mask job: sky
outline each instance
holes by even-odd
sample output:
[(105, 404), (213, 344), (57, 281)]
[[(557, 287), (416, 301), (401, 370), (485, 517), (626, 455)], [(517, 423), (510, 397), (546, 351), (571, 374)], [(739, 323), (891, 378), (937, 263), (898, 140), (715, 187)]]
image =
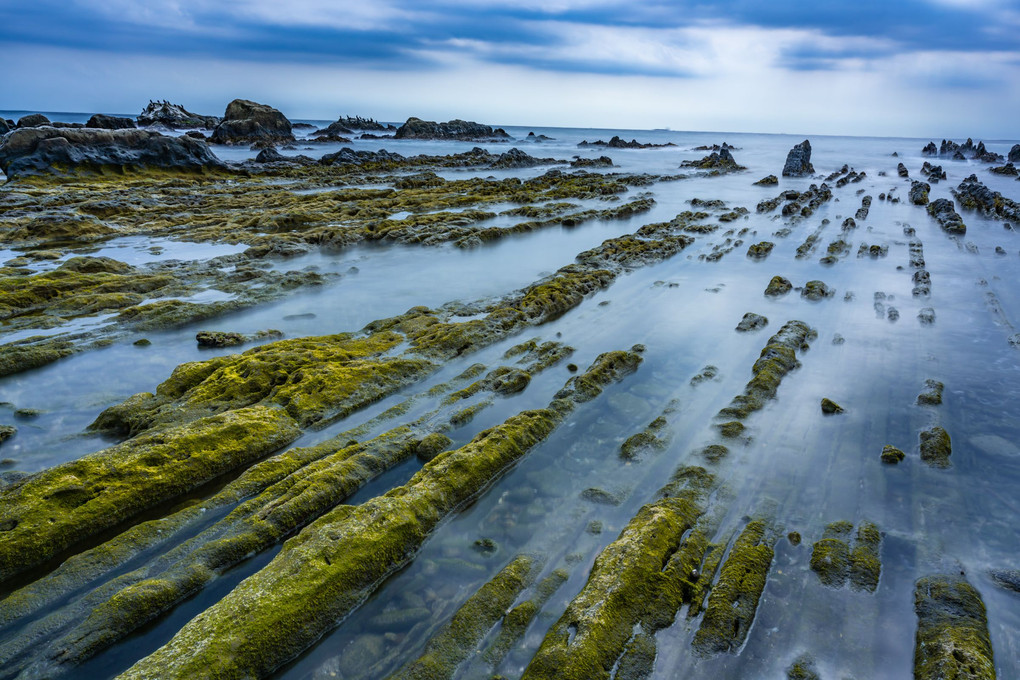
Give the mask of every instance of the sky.
[(0, 109), (137, 113), (152, 99), (168, 99), (198, 113), (222, 115), (228, 101), (241, 97), (276, 106), (292, 119), (334, 119), (340, 115), (360, 115), (401, 122), (411, 115), (434, 120), (461, 118), (497, 125), (551, 126), (779, 133), (1010, 139), (1020, 137), (1020, 0), (797, 0), (693, 2), (658, 0), (519, 0), (515, 2), (461, 0), (0, 0)]

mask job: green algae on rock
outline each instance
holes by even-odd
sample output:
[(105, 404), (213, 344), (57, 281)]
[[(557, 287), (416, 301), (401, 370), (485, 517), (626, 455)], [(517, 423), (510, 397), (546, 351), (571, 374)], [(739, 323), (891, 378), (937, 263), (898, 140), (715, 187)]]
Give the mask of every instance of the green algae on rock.
[(491, 666), (497, 666), (511, 649), (524, 635), (528, 627), (538, 614), (545, 603), (568, 579), (570, 573), (561, 568), (555, 570), (542, 580), (534, 589), (534, 595), (529, 599), (507, 611), (503, 619), (498, 635), (483, 652), (483, 659)]
[(895, 465), (905, 459), (905, 453), (901, 450), (891, 445), (885, 445), (881, 454), (881, 459), (883, 463)]
[(68, 548), (217, 477), (267, 455), (296, 439), (300, 432), (292, 419), (282, 410), (257, 405), (203, 418), (176, 428), (154, 432), (36, 474), (15, 487), (0, 492), (11, 529), (4, 532), (0, 547), (0, 582), (40, 565)]
[(424, 654), (389, 676), (394, 680), (431, 680), (435, 678), (452, 677), (456, 668), (472, 654), (485, 636), (504, 616), (517, 597), (531, 582), (540, 564), (534, 557), (524, 555), (516, 557), (459, 608), (445, 627), (427, 643)]
[(793, 287), (791, 282), (783, 277), (777, 275), (772, 277), (764, 293), (766, 296), (773, 297), (778, 297), (784, 295), (790, 291)]
[[(121, 678), (186, 678), (209, 673), (222, 677), (264, 676), (293, 657), (362, 603), (379, 586), (381, 580), (407, 563), (446, 516), (489, 486), (493, 480), (548, 436), (578, 404), (595, 396), (596, 379), (602, 387), (627, 374), (620, 367), (636, 367), (641, 357), (623, 360), (623, 351), (601, 355), (585, 375), (590, 377), (585, 392), (577, 392), (569, 382), (546, 409), (522, 412), (502, 424), (478, 434), (468, 445), (436, 456), (406, 484), (356, 506), (340, 506), (315, 521), (287, 543), (274, 560), (180, 630), (170, 642), (126, 671)], [(292, 575), (300, 571), (302, 578), (295, 581)]]
[(914, 677), (920, 680), (936, 680), (952, 678), (962, 680), (995, 680), (996, 674), (985, 606), (978, 591), (963, 577), (955, 575), (931, 575), (920, 579), (915, 583), (914, 600), (918, 623), (915, 641), (914, 664)]
[(950, 458), (952, 451), (950, 436), (946, 430), (940, 426), (934, 426), (926, 430), (921, 431), (919, 436), (921, 460), (930, 466), (938, 468), (947, 468), (951, 466)]
[(845, 412), (845, 409), (835, 402), (828, 398), (822, 398), (821, 403), (821, 407), (822, 413), (827, 415), (840, 414)]
[(522, 680), (534, 680), (543, 678), (584, 679), (608, 678), (617, 661), (624, 653), (637, 625), (649, 634), (671, 624), (682, 604), (692, 598), (692, 584), (708, 548), (707, 541), (685, 543), (685, 535), (697, 525), (704, 512), (703, 502), (713, 477), (701, 468), (685, 468), (675, 475), (673, 485), (663, 490), (665, 497), (642, 507), (617, 538), (597, 557), (585, 586), (550, 630), (522, 676)]
[(735, 651), (743, 644), (755, 616), (759, 600), (764, 589), (774, 555), (772, 546), (774, 542), (773, 529), (766, 521), (758, 519), (748, 523), (734, 543), (722, 565), (718, 582), (713, 586), (709, 596), (704, 617), (692, 643), (693, 649), (704, 656)]
[(877, 527), (873, 523), (865, 522), (859, 526), (852, 550), (849, 542), (853, 526), (850, 522), (842, 521), (830, 524), (826, 527), (823, 538), (813, 545), (810, 567), (816, 572), (824, 585), (835, 588), (843, 587), (849, 582), (853, 589), (874, 592), (878, 585), (881, 571), (880, 553), (881, 535)]
[(936, 406), (942, 404), (944, 386), (942, 382), (932, 379), (926, 379), (924, 389), (917, 397), (917, 404), (921, 405)]

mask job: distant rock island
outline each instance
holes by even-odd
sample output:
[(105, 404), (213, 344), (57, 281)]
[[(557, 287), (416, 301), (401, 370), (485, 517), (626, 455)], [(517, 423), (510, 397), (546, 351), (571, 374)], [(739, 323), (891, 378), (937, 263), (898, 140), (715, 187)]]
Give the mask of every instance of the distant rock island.
[(395, 131), (394, 139), (420, 139), (474, 141), (508, 140), (512, 138), (501, 128), (495, 128), (479, 123), (457, 119), (442, 123), (427, 121), (415, 117), (411, 117)]

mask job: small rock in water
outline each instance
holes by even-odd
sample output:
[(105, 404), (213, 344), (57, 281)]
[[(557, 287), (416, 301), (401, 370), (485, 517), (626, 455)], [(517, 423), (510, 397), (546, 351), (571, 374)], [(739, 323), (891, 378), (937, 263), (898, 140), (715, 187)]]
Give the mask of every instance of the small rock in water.
[(824, 397), (821, 401), (821, 409), (824, 414), (829, 415), (843, 413), (845, 410), (839, 405), (830, 399)]
[(933, 324), (935, 321), (935, 313), (934, 309), (930, 307), (926, 307), (921, 309), (918, 314), (918, 318), (922, 324), (927, 325)]
[(802, 538), (800, 532), (792, 531), (788, 533), (787, 537), (790, 544), (796, 546), (801, 543)]
[(905, 455), (903, 451), (891, 445), (885, 445), (881, 455), (881, 459), (883, 463), (892, 464), (896, 464), (904, 459)]
[(1020, 570), (1016, 569), (1000, 569), (990, 571), (989, 573), (993, 581), (1001, 587), (1015, 592), (1020, 593)]
[(15, 435), (17, 431), (17, 427), (10, 425), (0, 425), (0, 444), (9, 439)]
[(765, 317), (748, 311), (743, 317), (736, 327), (736, 330), (740, 332), (745, 332), (762, 328), (768, 324), (768, 319)]

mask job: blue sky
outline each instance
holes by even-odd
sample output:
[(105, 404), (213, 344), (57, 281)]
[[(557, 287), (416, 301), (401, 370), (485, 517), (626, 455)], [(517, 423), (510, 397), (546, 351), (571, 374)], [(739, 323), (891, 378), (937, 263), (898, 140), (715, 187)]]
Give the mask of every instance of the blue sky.
[(235, 96), (274, 104), (293, 118), (334, 118), (342, 112), (400, 121), (412, 115), (444, 120), (458, 116), (496, 124), (587, 126), (796, 133), (940, 136), (1019, 137), (1016, 121), (1020, 91), (1020, 0), (860, 0), (853, 2), (770, 1), (693, 2), (589, 0), (522, 0), (512, 3), (477, 0), (414, 1), (246, 0), (32, 0), (0, 0), (1, 109), (139, 111), (150, 98), (167, 98), (200, 113), (220, 113)]

